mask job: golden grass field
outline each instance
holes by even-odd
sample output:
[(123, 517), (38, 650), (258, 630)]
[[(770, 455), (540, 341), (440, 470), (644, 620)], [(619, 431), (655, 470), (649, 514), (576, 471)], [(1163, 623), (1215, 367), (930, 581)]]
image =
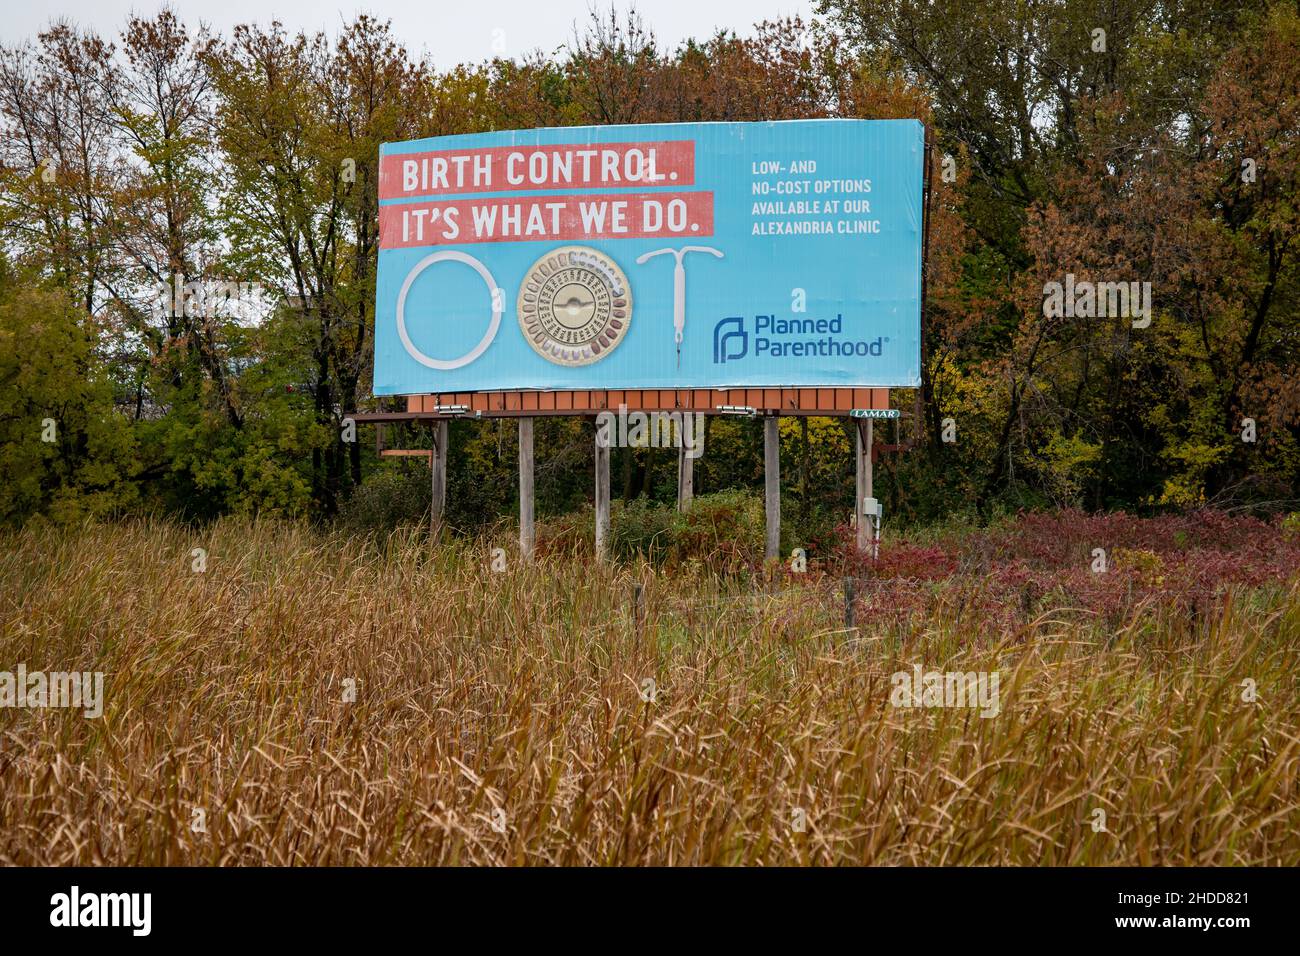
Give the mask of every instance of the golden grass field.
[[(747, 581), (551, 557), (532, 568), (492, 573), (486, 545), (453, 542), (434, 549), (419, 531), (380, 540), (352, 539), (299, 525), (227, 520), (197, 531), (160, 521), (0, 534), (0, 666), (106, 672), (105, 714), (94, 721), (73, 710), (0, 708), (0, 864), (1143, 864), (1300, 864), (1300, 583), (1237, 590), (1192, 616), (1147, 598), (1111, 623), (1050, 605), (998, 633), (963, 619), (968, 600), (959, 579), (931, 589), (924, 614), (886, 627), (862, 610), (857, 631), (846, 631), (838, 578), (783, 575)], [(1000, 673), (1002, 706), (993, 719), (966, 708), (909, 709), (890, 706), (891, 673), (925, 668)], [(191, 571), (193, 547), (208, 550), (206, 573)], [(642, 618), (630, 606), (633, 583), (644, 584)], [(1105, 810), (1106, 830), (1094, 830), (1095, 809)], [(1245, 680), (1254, 681), (1256, 700), (1242, 700)]]

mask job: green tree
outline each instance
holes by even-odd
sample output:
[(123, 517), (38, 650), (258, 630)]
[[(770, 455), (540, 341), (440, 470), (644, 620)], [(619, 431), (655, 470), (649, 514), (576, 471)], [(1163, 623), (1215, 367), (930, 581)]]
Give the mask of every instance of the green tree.
[(7, 267), (0, 265), (0, 521), (16, 525), (37, 514), (47, 514), (55, 521), (73, 521), (87, 515), (100, 516), (137, 504), (138, 496), (134, 481), (136, 451), (128, 420), (113, 408), (111, 383), (97, 350), (94, 326), (58, 289), (14, 281)]

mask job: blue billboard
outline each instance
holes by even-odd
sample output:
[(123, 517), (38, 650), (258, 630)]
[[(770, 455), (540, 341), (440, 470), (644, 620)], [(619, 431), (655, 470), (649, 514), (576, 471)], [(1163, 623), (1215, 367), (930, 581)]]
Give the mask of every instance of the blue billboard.
[(918, 120), (802, 120), (781, 122), (672, 124), (540, 129), (453, 136), (382, 145), (380, 157), (380, 243), (376, 311), (374, 392), (380, 395), (524, 389), (599, 389), (835, 386), (912, 387), (919, 384), (924, 129)]

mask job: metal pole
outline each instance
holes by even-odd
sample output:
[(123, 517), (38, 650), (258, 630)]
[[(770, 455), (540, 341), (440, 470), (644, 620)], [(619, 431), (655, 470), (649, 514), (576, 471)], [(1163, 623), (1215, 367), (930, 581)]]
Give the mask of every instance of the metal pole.
[[(878, 510), (877, 514), (873, 516), (874, 532), (872, 555), (873, 560), (877, 560), (881, 535), (881, 526), (882, 522)], [(878, 503), (877, 507), (879, 510), (880, 506)]]

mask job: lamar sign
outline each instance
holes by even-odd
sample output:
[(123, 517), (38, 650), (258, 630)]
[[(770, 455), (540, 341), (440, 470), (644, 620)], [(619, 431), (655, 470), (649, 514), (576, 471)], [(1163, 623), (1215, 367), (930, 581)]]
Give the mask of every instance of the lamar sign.
[(380, 244), (376, 315), (375, 394), (438, 394), (506, 389), (607, 389), (841, 386), (882, 387), (919, 385), (920, 312), (924, 130), (918, 121), (813, 120), (772, 123), (719, 123), (547, 129), (446, 137), (382, 146), (380, 170)]

